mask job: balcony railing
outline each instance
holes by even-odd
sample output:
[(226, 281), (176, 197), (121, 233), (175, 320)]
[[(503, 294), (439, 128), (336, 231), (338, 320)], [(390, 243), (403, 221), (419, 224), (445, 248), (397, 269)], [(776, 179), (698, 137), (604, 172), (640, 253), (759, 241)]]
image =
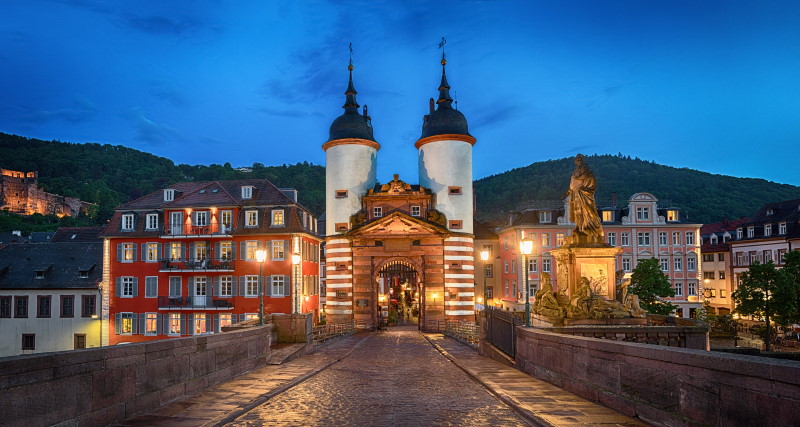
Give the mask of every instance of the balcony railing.
[(191, 296), (181, 297), (159, 296), (158, 299), (158, 307), (162, 309), (200, 308), (205, 309), (209, 308), (226, 309), (231, 309), (234, 307), (232, 298), (221, 298), (206, 296)]
[(161, 265), (160, 272), (166, 272), (179, 270), (200, 271), (233, 271), (235, 260), (216, 260), (212, 259), (194, 260), (177, 260), (165, 259), (161, 261)]
[(214, 224), (202, 226), (198, 226), (179, 224), (181, 225), (170, 225), (164, 227), (164, 235), (167, 236), (215, 236), (213, 235), (225, 236), (233, 234), (234, 228), (228, 225), (222, 224)]

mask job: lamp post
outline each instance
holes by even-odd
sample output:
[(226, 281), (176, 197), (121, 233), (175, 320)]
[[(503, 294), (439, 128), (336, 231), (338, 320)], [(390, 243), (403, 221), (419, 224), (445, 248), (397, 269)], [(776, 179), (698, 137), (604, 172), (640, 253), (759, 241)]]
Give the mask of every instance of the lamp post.
[(483, 263), (483, 276), (484, 280), (483, 287), (483, 297), (487, 305), (489, 300), (488, 297), (486, 269), (485, 270), (486, 263), (489, 257), (489, 250), (482, 250), (480, 253), (480, 257)]
[(529, 239), (524, 239), (520, 241), (520, 250), (523, 255), (523, 269), (525, 276), (525, 311), (526, 327), (530, 327), (530, 305), (529, 296), (530, 292), (529, 285), (528, 258), (529, 255), (531, 255), (533, 248), (533, 241)]
[(267, 255), (267, 251), (264, 249), (257, 249), (255, 255), (256, 255), (256, 259), (260, 266), (259, 271), (258, 282), (260, 290), (259, 295), (259, 325), (262, 326), (264, 325), (264, 300), (265, 288), (263, 278), (263, 264), (266, 259)]
[(293, 294), (294, 308), (293, 313), (296, 314), (300, 312), (300, 303), (298, 285), (297, 273), (301, 260), (301, 255), (298, 253), (292, 253), (292, 262), (294, 270), (294, 279)]

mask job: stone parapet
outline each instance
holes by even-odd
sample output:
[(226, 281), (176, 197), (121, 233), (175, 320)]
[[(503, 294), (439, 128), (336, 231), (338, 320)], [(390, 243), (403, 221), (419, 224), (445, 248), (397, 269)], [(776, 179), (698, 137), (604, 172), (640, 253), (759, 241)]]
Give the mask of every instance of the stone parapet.
[(269, 356), (270, 340), (270, 325), (217, 334), (161, 340), (135, 344), (4, 358), (0, 359), (0, 407), (3, 413), (3, 425), (16, 426), (47, 425), (104, 425), (120, 422), (138, 413), (156, 408), (173, 400), (195, 394), (205, 388), (222, 382), (265, 364)]
[(636, 343), (561, 334), (536, 329), (519, 327), (517, 331), (516, 366), (522, 371), (586, 398), (655, 425), (683, 426), (688, 425), (796, 425), (800, 406), (800, 365), (796, 362), (741, 355), (725, 354), (700, 350), (647, 345)]

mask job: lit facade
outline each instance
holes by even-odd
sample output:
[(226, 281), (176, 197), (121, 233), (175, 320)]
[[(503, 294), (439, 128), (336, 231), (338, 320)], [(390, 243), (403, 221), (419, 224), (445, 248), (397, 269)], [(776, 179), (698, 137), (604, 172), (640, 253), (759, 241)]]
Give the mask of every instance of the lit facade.
[[(316, 219), (296, 201), (296, 191), (279, 189), (265, 179), (179, 183), (120, 206), (104, 232), (109, 287), (107, 308), (109, 344), (144, 341), (189, 335), (219, 332), (226, 325), (258, 317), (260, 300), (263, 296), (265, 313), (314, 313), (317, 320), (319, 313), (319, 247), (321, 240), (317, 233)], [(257, 259), (258, 251), (265, 251), (266, 259), (260, 264)]]
[(734, 307), (732, 293), (735, 289), (732, 271), (732, 260), (729, 243), (735, 235), (738, 226), (748, 221), (748, 219), (733, 220), (703, 225), (701, 229), (702, 244), (701, 248), (702, 256), (702, 279), (704, 300), (713, 310), (713, 314), (730, 314)]
[[(670, 301), (678, 306), (677, 315), (685, 317), (694, 316), (702, 306), (702, 292), (699, 278), (701, 274), (699, 224), (688, 222), (677, 208), (658, 206), (658, 200), (650, 193), (635, 193), (628, 201), (627, 206), (617, 207), (615, 201), (597, 208), (603, 225), (606, 244), (623, 249), (616, 261), (616, 269), (630, 274), (641, 259), (658, 258), (662, 271), (669, 277), (676, 294)], [(527, 270), (531, 299), (539, 286), (542, 273), (548, 273), (555, 289), (559, 289), (556, 271), (558, 266), (550, 251), (562, 245), (565, 237), (570, 235), (575, 226), (566, 213), (568, 209), (565, 201), (532, 201), (529, 208), (511, 215), (507, 226), (498, 229), (501, 264), (499, 306), (511, 309), (521, 309), (525, 299), (525, 275)], [(534, 241), (533, 253), (524, 260), (519, 250), (519, 242), (526, 238)]]

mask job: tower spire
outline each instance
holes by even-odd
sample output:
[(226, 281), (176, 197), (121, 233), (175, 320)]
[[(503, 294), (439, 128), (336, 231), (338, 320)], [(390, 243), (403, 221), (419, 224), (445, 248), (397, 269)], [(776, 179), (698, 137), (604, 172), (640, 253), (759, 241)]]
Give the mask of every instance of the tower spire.
[(349, 72), (349, 81), (347, 89), (345, 93), (346, 97), (346, 101), (343, 107), (347, 112), (357, 112), (359, 105), (356, 100), (357, 91), (355, 90), (352, 77), (354, 68), (352, 58), (353, 52), (352, 43), (350, 43), (349, 46), (350, 55), (348, 68)]
[(439, 108), (451, 108), (452, 101), (453, 101), (449, 94), (450, 87), (447, 81), (446, 76), (446, 56), (444, 46), (446, 44), (446, 40), (443, 36), (439, 46), (442, 51), (442, 57), (440, 62), (442, 66), (442, 77), (440, 85), (438, 89), (439, 91), (439, 97), (436, 102)]

